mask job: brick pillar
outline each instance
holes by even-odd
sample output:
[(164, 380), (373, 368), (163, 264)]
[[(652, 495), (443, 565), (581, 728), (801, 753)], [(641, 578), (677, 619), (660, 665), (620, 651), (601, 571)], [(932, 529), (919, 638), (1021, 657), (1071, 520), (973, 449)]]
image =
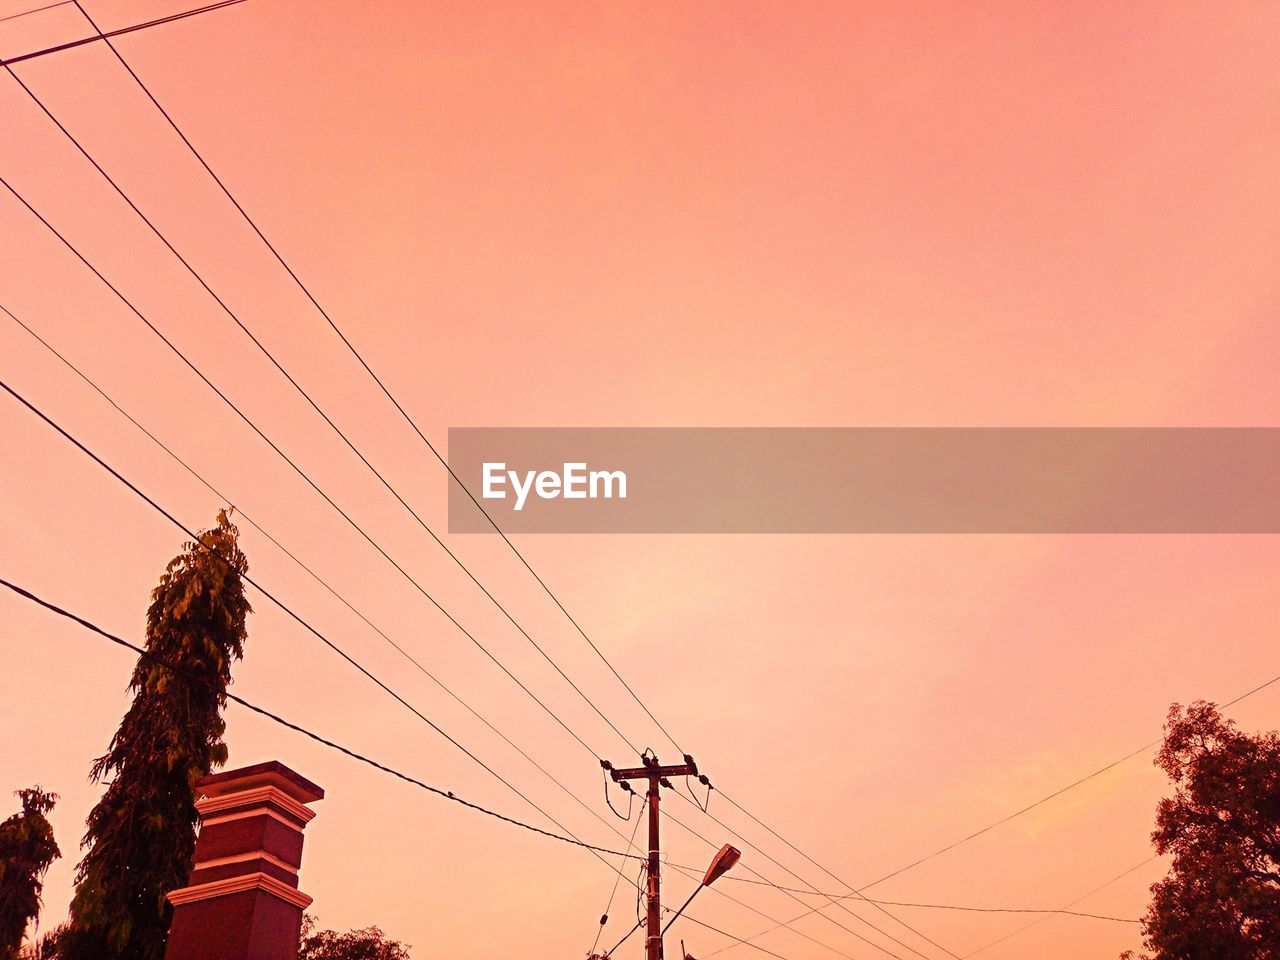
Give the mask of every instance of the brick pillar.
[(313, 899), (297, 889), (305, 826), (315, 815), (306, 805), (323, 798), (324, 791), (279, 762), (273, 761), (204, 777), (197, 785), (197, 809), (202, 820), (189, 885), (167, 895), (174, 911), (164, 960), (296, 960), (303, 911)]

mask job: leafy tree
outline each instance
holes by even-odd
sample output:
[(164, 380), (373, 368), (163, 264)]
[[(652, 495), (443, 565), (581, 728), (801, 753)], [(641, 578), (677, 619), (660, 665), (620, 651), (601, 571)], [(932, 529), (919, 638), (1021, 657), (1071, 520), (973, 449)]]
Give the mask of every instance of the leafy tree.
[(46, 815), (52, 810), (58, 798), (56, 794), (44, 792), (38, 786), (16, 792), (21, 801), (22, 811), (0, 823), (0, 960), (9, 960), (18, 956), (27, 926), (38, 916), (44, 876), (51, 863), (61, 855)]
[(109, 785), (89, 816), (68, 926), (58, 940), (57, 951), (64, 960), (161, 960), (172, 911), (165, 894), (186, 884), (193, 861), (196, 820), (194, 783), (227, 760), (222, 713), (233, 660), (242, 658), (249, 607), (241, 582), (248, 564), (238, 545), (238, 530), (221, 510), (214, 527), (198, 536), (204, 547), (190, 542), (166, 568), (147, 611), (146, 650), (157, 659), (139, 657), (131, 678), (134, 699), (107, 751), (92, 767), (92, 777)]
[(1174, 796), (1160, 801), (1153, 840), (1159, 853), (1173, 856), (1170, 876), (1152, 886), (1153, 899), (1144, 920), (1145, 945), (1154, 960), (1277, 960), (1280, 956), (1280, 737), (1274, 732), (1253, 736), (1243, 734), (1211, 704), (1199, 702), (1185, 708), (1174, 704), (1166, 724), (1166, 738), (1156, 761), (1175, 784)]
[(316, 919), (308, 915), (304, 918), (304, 922), (298, 960), (410, 960), (409, 948), (400, 942), (387, 938), (377, 926), (373, 926), (340, 934), (332, 930), (317, 930)]

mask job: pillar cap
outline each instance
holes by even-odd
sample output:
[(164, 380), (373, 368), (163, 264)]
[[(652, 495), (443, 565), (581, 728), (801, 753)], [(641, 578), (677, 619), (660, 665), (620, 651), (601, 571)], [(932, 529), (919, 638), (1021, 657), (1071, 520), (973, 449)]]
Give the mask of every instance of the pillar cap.
[(300, 803), (307, 804), (324, 798), (324, 790), (278, 761), (268, 761), (262, 763), (209, 775), (198, 781), (195, 788), (197, 795), (213, 798), (260, 787), (274, 787)]

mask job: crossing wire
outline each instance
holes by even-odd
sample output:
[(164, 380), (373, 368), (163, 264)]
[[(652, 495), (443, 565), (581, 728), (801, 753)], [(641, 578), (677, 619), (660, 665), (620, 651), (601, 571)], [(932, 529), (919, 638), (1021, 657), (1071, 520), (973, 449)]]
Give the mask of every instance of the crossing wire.
[[(1153, 855), (1106, 881), (1066, 904), (1058, 913), (1067, 912), (1069, 908), (1079, 903), (1158, 859), (1159, 855)], [(1046, 916), (1038, 919), (1017, 929), (966, 954), (966, 960), (1014, 937), (1042, 923), (1050, 917)]]
[[(238, 517), (257, 531), (312, 579), (340, 602), (434, 684), (511, 747), (563, 792), (622, 839), (628, 838), (548, 770), (433, 673), (285, 545), (242, 509), (236, 506)], [(126, 410), (95, 381), (1, 303), (0, 310), (104, 399), (113, 409), (222, 502), (231, 507), (235, 503)], [(629, 840), (628, 850), (634, 849), (634, 840)]]
[(49, 611), (67, 619), (165, 669), (213, 689), (228, 700), (331, 749), (422, 789), (475, 811), (542, 836), (598, 853), (627, 858), (633, 855), (588, 844), (574, 837), (554, 833), (467, 800), (450, 791), (434, 786), (373, 759), (357, 751), (305, 728), (230, 691), (219, 691), (194, 672), (168, 662), (151, 652), (109, 632), (86, 619), (50, 602), (6, 579), (0, 577), (0, 585)]
[[(227, 692), (228, 698), (302, 734), (386, 772), (474, 809), (548, 837), (571, 843), (591, 852), (607, 866), (622, 876), (625, 871), (605, 860), (603, 854), (644, 862), (647, 857), (587, 843), (577, 838), (563, 825), (354, 659), (248, 574), (238, 574), (247, 583), (382, 689), (518, 796), (568, 835), (564, 836), (531, 825), (456, 797), (452, 792), (433, 787), (322, 737)], [(173, 524), (218, 561), (229, 567), (229, 562), (162, 506), (1, 379), (0, 387), (123, 485)], [(90, 622), (49, 603), (8, 581), (0, 579), (0, 584), (116, 642), (167, 666), (141, 648), (101, 630)], [(627, 878), (640, 891), (639, 885)]]
[[(634, 850), (634, 832), (631, 840), (562, 783), (526, 752), (430, 672), (382, 630), (279, 541), (241, 509), (237, 508), (240, 516), (368, 625), (412, 664), (508, 744), (577, 803), (626, 842), (628, 850)], [(75, 373), (121, 415), (223, 502), (230, 504), (235, 502), (219, 490), (123, 408), (92, 379), (1, 303), (0, 309), (55, 357)], [(816, 938), (808, 935), (747, 904), (742, 904), (763, 918), (844, 956), (849, 956)], [(693, 832), (704, 842), (714, 847), (708, 839)], [(668, 865), (686, 871), (690, 869), (677, 864)]]
[[(845, 925), (835, 918), (823, 913), (822, 917), (857, 939), (887, 955), (895, 960), (904, 960), (900, 956), (889, 949), (864, 936), (851, 928)], [(743, 868), (747, 870), (762, 881), (767, 885), (783, 893), (791, 899), (803, 905), (808, 905), (793, 894), (788, 892), (785, 888), (778, 885), (748, 864), (743, 864)], [(869, 921), (854, 914), (854, 917), (884, 936), (898, 945), (922, 958), (928, 960), (927, 956), (918, 951), (877, 927)], [(683, 829), (714, 848), (715, 844), (707, 838), (668, 812), (665, 816)], [(770, 917), (765, 918), (776, 923), (778, 927), (784, 927), (798, 933), (792, 925), (793, 921), (777, 921)], [(753, 845), (748, 843), (758, 853), (768, 859), (776, 865), (782, 866), (765, 854)], [(729, 896), (713, 887), (713, 892), (721, 893), (724, 896)], [(676, 796), (682, 796), (678, 792)], [(787, 870), (783, 866), (782, 869)]]
[[(679, 752), (684, 750), (617, 670), (478, 500), (340, 328), (146, 84), (104, 33), (78, 0), (73, 3), (206, 172), (401, 415), (568, 620), (633, 698)], [(10, 71), (31, 97), (209, 293), (221, 307), (455, 562), (576, 691), (634, 752), (640, 753), (618, 728), (545, 652), (490, 592), (425, 523), (414, 510), (242, 322), (227, 306), (76, 139), (11, 69)], [(954, 957), (956, 955), (880, 907), (879, 909), (913, 933)]]
[(7, 63), (4, 68), (43, 113), (94, 168), (208, 294), (213, 300), (303, 398), (432, 539), (536, 650), (633, 752), (640, 752), (473, 573), (409, 503), (253, 332), (216, 292), (203, 277), (39, 97)]
[(599, 754), (589, 745), (517, 677), (459, 621), (344, 510), (263, 431), (104, 275), (11, 184), (0, 175), (0, 183), (89, 269), (136, 316), (191, 370), (314, 490), (424, 597), (493, 662), (590, 754), (598, 760)]
[[(682, 752), (682, 748), (620, 674), (545, 582), (537, 573), (457, 475), (397, 399), (254, 221), (150, 90), (123, 57), (109, 38), (157, 24), (230, 5), (241, 0), (220, 3), (116, 31), (103, 32), (77, 0), (72, 0), (97, 32), (97, 36), (4, 61), (6, 66), (62, 49), (98, 40), (103, 40), (253, 230), (320, 313), (405, 420), (441, 463), (533, 577), (665, 736)], [(1012, 819), (1103, 772), (1099, 771), (1028, 806), (868, 885), (872, 886), (915, 867)], [(756, 822), (778, 836), (771, 828), (753, 816)], [(801, 853), (826, 872), (826, 868)], [(1124, 758), (1120, 762), (1138, 754), (1141, 750)]]
[(162, 104), (79, 2), (75, 0), (75, 5), (191, 153), (294, 282), (397, 411), (503, 540), (510, 550), (643, 711), (681, 754), (685, 752), (569, 611), (456, 473), (445, 458), (378, 375), (288, 262), (265, 234)]
[[(820, 864), (770, 827), (762, 822), (729, 796), (722, 790), (716, 790), (725, 800), (767, 831), (788, 847), (838, 882), (848, 887), (852, 896), (856, 896), (875, 907), (879, 911), (918, 937), (951, 956), (956, 960), (960, 960), (957, 954), (933, 940), (898, 917), (882, 905), (875, 903)], [(844, 897), (837, 898), (827, 897), (829, 905), (838, 906), (847, 913), (861, 920), (866, 921), (847, 906)], [(786, 867), (782, 867), (788, 874), (808, 883)], [(764, 854), (772, 863), (776, 861)], [(712, 815), (713, 820), (721, 822)], [(815, 886), (812, 891), (818, 892)], [(757, 852), (764, 853), (757, 848)]]
[(19, 63), (96, 42), (150, 28), (239, 4), (246, 0), (221, 0), (221, 1), (167, 16), (113, 30), (106, 33), (60, 44), (6, 59), (0, 62), (6, 65)]
[[(247, 573), (237, 574), (274, 605), (432, 729), (552, 823), (573, 837), (568, 829), (482, 760), (349, 654)], [(231, 569), (230, 563), (193, 531), (141, 489), (130, 481), (5, 382), (0, 379), (0, 387), (143, 501), (189, 537), (219, 562)], [(579, 845), (593, 851), (611, 869), (618, 869), (599, 855), (603, 853), (644, 861), (643, 857), (592, 845), (574, 838)]]

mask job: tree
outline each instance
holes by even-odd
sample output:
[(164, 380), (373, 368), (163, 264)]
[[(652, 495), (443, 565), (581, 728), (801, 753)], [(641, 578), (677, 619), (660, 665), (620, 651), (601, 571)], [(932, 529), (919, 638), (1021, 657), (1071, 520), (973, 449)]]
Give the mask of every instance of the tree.
[(409, 948), (398, 941), (388, 939), (377, 926), (340, 934), (332, 930), (317, 930), (315, 918), (305, 915), (298, 960), (410, 960)]
[(11, 960), (18, 956), (27, 926), (38, 917), (44, 876), (49, 867), (61, 854), (46, 816), (56, 804), (57, 795), (43, 791), (38, 786), (16, 792), (23, 810), (0, 823), (0, 960)]
[(1174, 704), (1166, 724), (1166, 738), (1156, 761), (1175, 785), (1174, 796), (1160, 801), (1153, 840), (1159, 853), (1173, 856), (1171, 873), (1152, 887), (1153, 898), (1144, 921), (1144, 941), (1154, 960), (1277, 960), (1280, 956), (1280, 737), (1274, 732), (1252, 736), (1242, 733), (1211, 704), (1199, 702), (1185, 708)]
[(129, 685), (135, 696), (107, 750), (92, 766), (93, 779), (108, 782), (105, 793), (89, 815), (68, 926), (56, 945), (62, 960), (162, 960), (171, 913), (165, 894), (186, 884), (193, 861), (196, 818), (194, 784), (227, 760), (222, 710), (234, 660), (242, 658), (246, 616), (251, 610), (241, 582), (248, 564), (238, 545), (238, 530), (221, 510), (214, 526), (169, 563), (151, 597), (146, 624), (146, 657), (139, 657)]

